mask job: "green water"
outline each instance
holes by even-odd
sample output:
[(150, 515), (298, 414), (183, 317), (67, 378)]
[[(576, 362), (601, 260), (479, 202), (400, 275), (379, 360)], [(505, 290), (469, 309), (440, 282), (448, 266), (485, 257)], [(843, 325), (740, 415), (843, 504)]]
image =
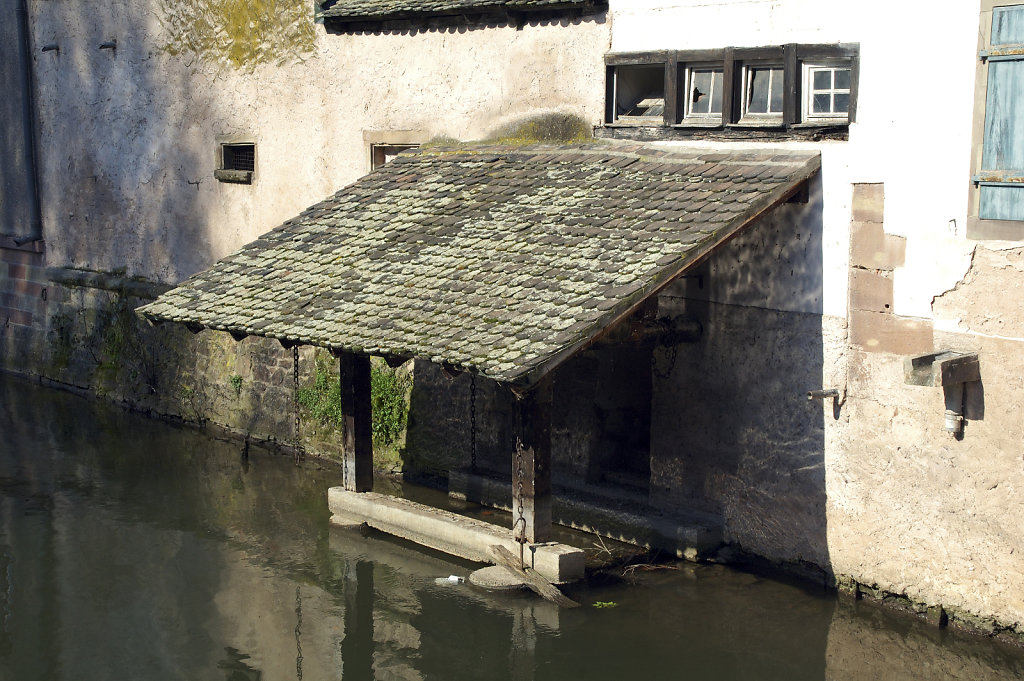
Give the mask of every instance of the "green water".
[(391, 540), (329, 526), (325, 489), (339, 483), (339, 470), (253, 448), (244, 459), (239, 445), (0, 375), (0, 679), (202, 679), (237, 681), (292, 679), (489, 679), (829, 679), (1024, 679), (1024, 651), (942, 630), (860, 603), (840, 603), (835, 597), (713, 566), (676, 565), (570, 591), (586, 607), (564, 611), (528, 596), (500, 596), (435, 580), (452, 575), (466, 576), (474, 568)]

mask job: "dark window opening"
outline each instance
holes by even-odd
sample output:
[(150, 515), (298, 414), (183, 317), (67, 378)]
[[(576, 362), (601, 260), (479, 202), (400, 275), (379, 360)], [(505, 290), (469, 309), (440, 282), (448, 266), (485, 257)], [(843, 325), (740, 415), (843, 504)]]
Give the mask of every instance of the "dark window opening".
[(371, 147), (371, 170), (375, 170), (390, 162), (401, 153), (418, 147), (420, 145), (414, 144), (373, 144)]
[(781, 117), (783, 112), (783, 70), (781, 66), (749, 67), (746, 72), (745, 101), (745, 114), (749, 115)]
[(230, 170), (248, 171), (253, 172), (255, 169), (255, 144), (225, 144), (223, 147), (223, 169)]
[(252, 183), (252, 177), (255, 170), (255, 144), (247, 143), (221, 144), (221, 165), (214, 173), (216, 178), (221, 181), (248, 184)]
[(665, 67), (662, 63), (652, 65), (623, 65), (615, 67), (614, 75), (615, 83), (614, 123), (622, 124), (656, 125), (662, 122), (665, 111)]

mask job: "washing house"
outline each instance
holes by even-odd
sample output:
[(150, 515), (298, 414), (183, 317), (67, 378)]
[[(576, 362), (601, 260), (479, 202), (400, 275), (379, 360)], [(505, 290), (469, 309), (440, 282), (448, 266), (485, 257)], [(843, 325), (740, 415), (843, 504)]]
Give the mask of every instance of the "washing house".
[[(446, 485), (451, 494), (519, 511), (516, 532), (530, 541), (543, 541), (552, 523), (571, 523), (699, 560), (768, 563), (855, 594), (900, 601), (938, 621), (1019, 637), (1024, 616), (1022, 400), (1024, 367), (1024, 138), (1019, 120), (1024, 79), (1024, 3), (1008, 0), (863, 2), (857, 5), (805, 0), (433, 0), (429, 2), (265, 0), (239, 10), (207, 0), (108, 3), (1, 0), (4, 102), (0, 103), (0, 357), (4, 368), (151, 411), (342, 459), (354, 496), (372, 486), (369, 363), (401, 366), (413, 376), (404, 446), (383, 465)], [(345, 425), (337, 432), (318, 423), (295, 396), (320, 380), (340, 387)], [(928, 37), (928, 62), (904, 59), (909, 34)]]

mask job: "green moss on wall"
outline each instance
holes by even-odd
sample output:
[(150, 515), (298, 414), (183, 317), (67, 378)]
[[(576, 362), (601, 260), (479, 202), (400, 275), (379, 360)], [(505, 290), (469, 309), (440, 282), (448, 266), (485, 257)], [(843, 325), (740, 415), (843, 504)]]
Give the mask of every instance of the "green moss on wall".
[(496, 131), (489, 137), (489, 141), (515, 146), (541, 143), (556, 144), (580, 144), (594, 141), (590, 125), (582, 118), (573, 114), (563, 113), (549, 113), (534, 116), (514, 122)]
[(204, 59), (229, 65), (239, 69), (251, 69), (260, 64), (279, 63), (302, 59), (313, 51), (315, 40), (314, 7), (311, 0), (161, 0), (160, 20), (164, 30), (164, 51), (174, 55), (195, 54)]

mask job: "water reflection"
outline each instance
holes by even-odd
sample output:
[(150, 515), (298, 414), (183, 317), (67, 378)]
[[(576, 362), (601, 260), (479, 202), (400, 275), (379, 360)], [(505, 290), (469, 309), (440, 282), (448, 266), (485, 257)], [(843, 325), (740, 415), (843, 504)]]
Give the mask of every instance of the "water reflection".
[(0, 679), (221, 679), (239, 681), (290, 679), (611, 679), (636, 678), (793, 679), (944, 679), (995, 680), (1024, 678), (1021, 652), (940, 631), (860, 604), (848, 604), (792, 586), (712, 567), (689, 566), (638, 574), (636, 582), (579, 588), (570, 595), (584, 603), (615, 602), (614, 608), (562, 611), (530, 596), (492, 594), (435, 580), (450, 574), (467, 575), (471, 567), (382, 536), (329, 526), (325, 490), (338, 482), (338, 471), (309, 462), (301, 466), (253, 446), (245, 459), (237, 445), (0, 376)]

